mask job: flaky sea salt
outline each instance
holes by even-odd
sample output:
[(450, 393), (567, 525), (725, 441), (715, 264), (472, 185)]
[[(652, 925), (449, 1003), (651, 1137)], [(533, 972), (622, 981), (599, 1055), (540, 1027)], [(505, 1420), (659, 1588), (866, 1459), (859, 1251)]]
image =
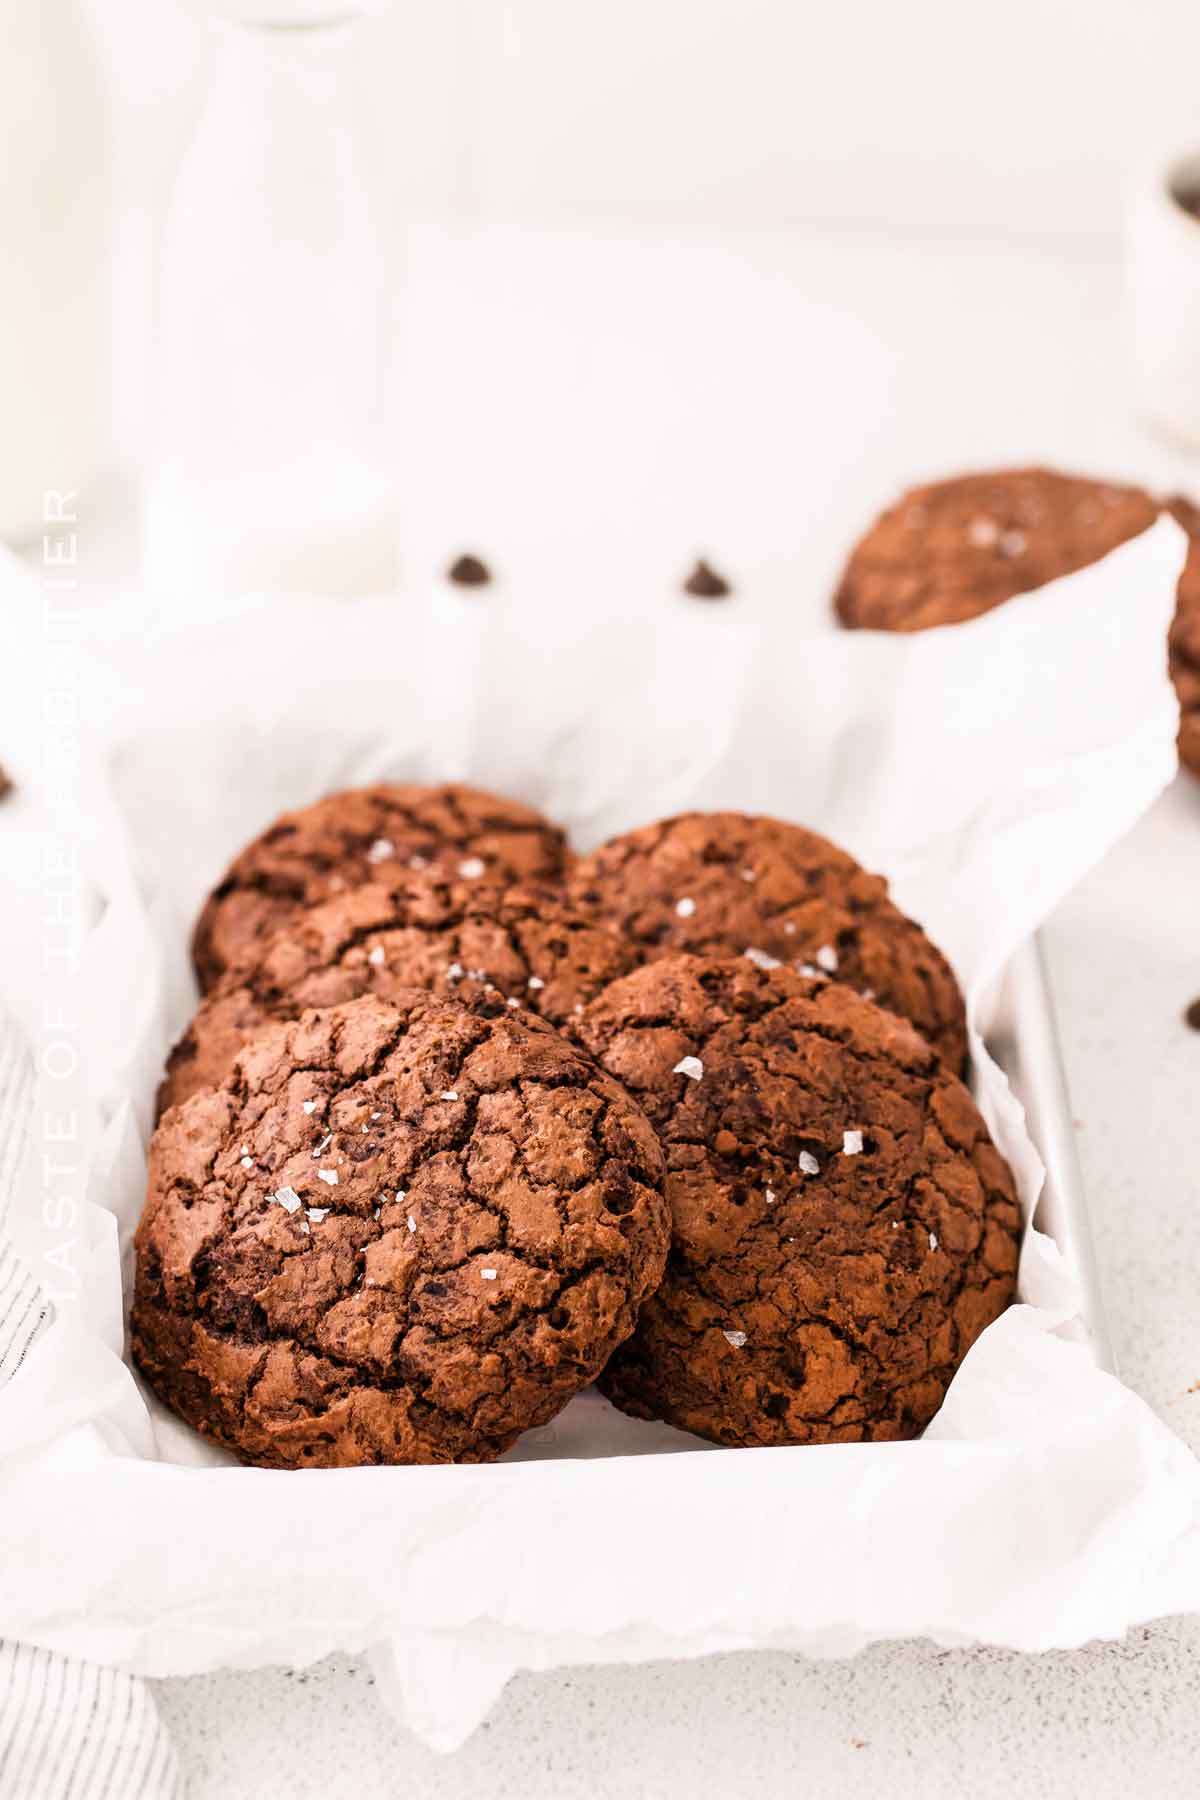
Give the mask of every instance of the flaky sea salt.
[(755, 870), (751, 868), (746, 868), (741, 871), (741, 878), (744, 882), (751, 883), (757, 881), (757, 874)]
[(380, 837), (372, 843), (367, 852), (367, 860), (372, 864), (377, 864), (395, 856), (395, 844), (389, 839)]
[(931, 1251), (936, 1251), (939, 1246), (939, 1239), (935, 1233), (930, 1232), (928, 1237), (929, 1245)]
[(844, 1130), (843, 1135), (843, 1143), (842, 1154), (848, 1156), (862, 1153), (864, 1146), (864, 1140), (862, 1132), (857, 1130)]
[(798, 1158), (798, 1166), (801, 1173), (807, 1175), (816, 1175), (820, 1173), (820, 1165), (816, 1157), (810, 1152), (802, 1149)]
[(320, 1180), (331, 1186), (337, 1186), (339, 1183), (339, 1178), (336, 1170), (328, 1169), (320, 1169), (317, 1173)]
[(304, 1113), (310, 1115), (315, 1111), (318, 1104), (316, 1100), (307, 1100), (302, 1103), (302, 1109)]
[(329, 1214), (330, 1208), (313, 1208), (311, 1207), (307, 1209), (307, 1218), (313, 1222), (320, 1222)]
[(415, 1233), (417, 1228), (415, 1219), (413, 1215), (409, 1214), (407, 1217), (407, 1227), (410, 1233)]
[(446, 972), (447, 979), (451, 981), (458, 981), (462, 979), (465, 972), (463, 966), (456, 961), (448, 965)]
[(497, 1271), (493, 1268), (481, 1268), (480, 1273), (481, 1279), (487, 1281), (495, 1281), (497, 1278)]
[(775, 1191), (769, 1187), (765, 1189), (764, 1196), (766, 1204), (770, 1205), (774, 1203), (776, 1199)]
[(290, 1214), (295, 1213), (301, 1205), (301, 1199), (298, 1193), (289, 1184), (269, 1196), (270, 1200), (279, 1205)]
[(746, 959), (759, 969), (766, 971), (775, 969), (781, 966), (780, 961), (759, 948), (753, 947), (747, 947), (743, 953)]
[(740, 1348), (744, 1346), (747, 1340), (746, 1332), (738, 1330), (723, 1330), (722, 1334), (730, 1346), (734, 1348)]
[(697, 1081), (703, 1077), (704, 1067), (701, 1059), (693, 1055), (686, 1055), (673, 1068), (673, 1073), (680, 1074)]
[(677, 915), (682, 918), (690, 918), (695, 912), (695, 902), (693, 898), (685, 896), (676, 903), (675, 910)]
[(368, 963), (376, 967), (382, 967), (385, 962), (385, 952), (383, 946), (375, 946), (369, 952), (367, 958)]
[(527, 988), (534, 991), (538, 991), (543, 989), (545, 985), (544, 979), (536, 975), (531, 975), (527, 982)]
[(458, 871), (461, 878), (465, 880), (477, 880), (485, 874), (485, 865), (482, 859), (475, 856), (461, 860), (458, 866)]
[(838, 953), (832, 945), (827, 944), (821, 946), (815, 954), (816, 963), (825, 973), (833, 974), (837, 972), (839, 965)]
[(247, 1154), (243, 1154), (240, 1160), (242, 1168), (250, 1170), (254, 1165), (252, 1157)]
[(457, 1090), (445, 1090), (441, 1092), (440, 1098), (444, 1101), (454, 1102), (459, 1098)]

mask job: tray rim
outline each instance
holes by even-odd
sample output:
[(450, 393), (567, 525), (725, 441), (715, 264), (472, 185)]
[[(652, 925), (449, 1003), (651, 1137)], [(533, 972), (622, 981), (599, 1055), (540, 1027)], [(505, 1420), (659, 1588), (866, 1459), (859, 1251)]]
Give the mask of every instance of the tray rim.
[(1100, 1368), (1116, 1376), (1118, 1372), (1104, 1300), (1086, 1191), (1077, 1149), (1069, 1089), (1043, 935), (1036, 931), (1015, 950), (1000, 976), (984, 1041), (1025, 1111), (1026, 1127), (1045, 1168), (1044, 1184), (1033, 1215), (1037, 1228), (1052, 1240), (1078, 1273), (1082, 1303), (1072, 1333)]

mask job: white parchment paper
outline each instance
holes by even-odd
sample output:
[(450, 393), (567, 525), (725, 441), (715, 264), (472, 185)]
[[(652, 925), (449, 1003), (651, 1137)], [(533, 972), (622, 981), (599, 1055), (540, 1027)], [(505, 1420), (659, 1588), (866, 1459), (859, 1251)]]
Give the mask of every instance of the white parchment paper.
[[(29, 1163), (9, 1230), (20, 1253), (57, 1296), (54, 1320), (0, 1396), (1, 1633), (156, 1675), (370, 1649), (393, 1703), (432, 1744), (454, 1745), (479, 1721), (514, 1668), (780, 1645), (844, 1655), (877, 1638), (920, 1634), (1033, 1649), (1069, 1645), (1200, 1604), (1200, 1470), (1151, 1411), (1068, 1340), (1078, 1274), (1034, 1229), (1026, 1236), (1020, 1303), (983, 1335), (921, 1443), (728, 1452), (624, 1419), (590, 1393), (494, 1467), (285, 1473), (239, 1469), (149, 1402), (124, 1361), (120, 1271), (141, 1203), (148, 1115), (163, 1053), (194, 1003), (185, 936), (196, 906), (230, 854), (277, 812), (337, 786), (380, 778), (467, 779), (525, 797), (563, 819), (579, 844), (688, 805), (775, 812), (822, 829), (891, 877), (896, 896), (948, 951), (968, 993), (980, 1102), (1033, 1210), (1041, 1172), (1016, 1104), (978, 1039), (991, 978), (1060, 897), (1144, 811), (1173, 773), (1176, 711), (1162, 656), (1183, 537), (1166, 521), (1096, 566), (967, 626), (906, 639), (746, 623), (750, 610), (588, 590), (463, 596), (445, 589), (357, 603), (260, 602), (197, 622), (152, 597), (89, 595), (47, 647), (44, 593), (16, 566), (0, 569), (3, 756), (19, 788), (0, 813), (1, 993), (23, 1026), (31, 1057), (45, 1057), (50, 996), (77, 1044), (74, 1214), (64, 1227), (37, 1123), (63, 1105), (51, 1071), (39, 1068)], [(74, 960), (48, 969), (44, 950), (66, 844), (74, 877)]]

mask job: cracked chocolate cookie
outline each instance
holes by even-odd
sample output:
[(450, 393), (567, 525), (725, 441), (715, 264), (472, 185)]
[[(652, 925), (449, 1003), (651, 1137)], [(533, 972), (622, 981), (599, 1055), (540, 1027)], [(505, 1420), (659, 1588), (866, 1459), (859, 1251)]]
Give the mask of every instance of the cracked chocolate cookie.
[(1190, 549), (1178, 586), (1176, 611), (1169, 637), (1169, 666), (1180, 704), (1181, 717), (1178, 744), (1180, 760), (1193, 774), (1200, 776), (1200, 509), (1181, 497), (1171, 501), (1171, 513), (1190, 535)]
[(650, 964), (616, 982), (589, 1006), (580, 1027), (581, 1041), (647, 1111), (666, 1153), (673, 1236), (665, 1278), (642, 1311), (636, 1331), (609, 1363), (599, 1386), (621, 1408), (732, 1446), (890, 1439), (917, 1436), (933, 1416), (970, 1345), (1013, 1299), (1021, 1219), (1014, 1184), (967, 1090), (909, 1024), (835, 983), (816, 983), (789, 970), (683, 955)]
[(576, 864), (566, 885), (570, 901), (640, 947), (645, 959), (681, 951), (745, 956), (763, 967), (781, 961), (817, 976), (833, 976), (914, 1022), (956, 1072), (965, 1065), (967, 1045), (963, 1001), (950, 966), (920, 928), (891, 903), (885, 880), (864, 870), (852, 857), (815, 833), (776, 819), (732, 813), (691, 813), (641, 828), (613, 839)]
[(844, 627), (909, 632), (973, 619), (1007, 600), (1088, 566), (1153, 524), (1159, 512), (1155, 500), (1139, 489), (1033, 468), (970, 474), (912, 489), (881, 515), (851, 553), (833, 602)]
[(193, 961), (204, 992), (228, 969), (252, 960), (264, 941), (299, 909), (346, 891), (391, 867), (436, 868), (468, 880), (556, 882), (563, 875), (567, 854), (563, 832), (526, 805), (461, 785), (449, 784), (434, 787), (382, 785), (339, 792), (281, 818), (242, 850), (202, 909), (193, 934)]
[(639, 1306), (661, 1277), (669, 1233), (661, 1149), (644, 1115), (613, 1080), (550, 1028), (504, 1010), (498, 1017), (420, 992), (389, 1003), (368, 997), (268, 1028), (244, 1048), (227, 1081), (167, 1113), (151, 1143), (147, 1202), (136, 1234), (136, 1283), (131, 1325), (134, 1356), (152, 1388), (187, 1422), (249, 1462), (279, 1468), (489, 1460), (554, 1414), (593, 1377), (633, 1327)]
[(224, 1079), (244, 1041), (268, 1023), (297, 1017), (308, 1008), (334, 1005), (371, 993), (385, 999), (410, 987), (459, 996), (490, 987), (557, 1026), (566, 1024), (609, 982), (640, 961), (634, 948), (592, 919), (571, 909), (556, 891), (531, 887), (503, 889), (489, 884), (402, 871), (303, 910), (265, 942), (255, 960), (227, 974), (211, 988), (169, 1058), (158, 1098), (159, 1112)]

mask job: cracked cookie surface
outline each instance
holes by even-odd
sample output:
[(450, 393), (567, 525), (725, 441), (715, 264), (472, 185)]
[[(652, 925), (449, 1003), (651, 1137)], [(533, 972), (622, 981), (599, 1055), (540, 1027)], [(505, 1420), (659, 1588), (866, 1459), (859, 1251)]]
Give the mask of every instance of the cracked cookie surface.
[(1159, 514), (1156, 502), (1144, 491), (1036, 467), (967, 474), (910, 490), (880, 515), (851, 553), (834, 598), (834, 609), (844, 627), (910, 632), (973, 619), (1009, 599), (1088, 566), (1152, 525)]
[(956, 1072), (966, 1064), (967, 1040), (963, 1000), (950, 966), (922, 930), (890, 901), (886, 882), (827, 840), (799, 826), (771, 818), (727, 812), (686, 814), (616, 837), (576, 863), (565, 887), (570, 901), (640, 947), (645, 959), (680, 952), (743, 955), (805, 967), (843, 982), (914, 1022)]
[(542, 1022), (412, 992), (390, 1004), (370, 996), (268, 1028), (246, 1045), (226, 1082), (169, 1111), (151, 1142), (147, 1202), (136, 1234), (136, 1277), (131, 1329), (134, 1357), (153, 1388), (181, 1417), (249, 1462), (281, 1468), (488, 1460), (502, 1453), (522, 1431), (547, 1421), (592, 1379), (633, 1326), (639, 1306), (661, 1276), (669, 1233), (661, 1147), (640, 1109), (609, 1076)]
[(633, 948), (593, 919), (572, 909), (555, 889), (498, 888), (487, 883), (399, 872), (299, 912), (264, 944), (255, 960), (229, 973), (212, 987), (170, 1055), (158, 1098), (159, 1113), (223, 1079), (244, 1041), (267, 1023), (298, 1017), (305, 1009), (339, 1004), (371, 992), (384, 999), (410, 987), (464, 997), (488, 986), (556, 1025), (566, 1025), (608, 982), (633, 968), (640, 959)]
[(1021, 1216), (1011, 1175), (968, 1092), (909, 1025), (836, 983), (816, 983), (787, 970), (685, 955), (650, 964), (615, 983), (588, 1008), (580, 1027), (581, 1041), (647, 1111), (665, 1150), (673, 1238), (664, 1279), (599, 1382), (602, 1391), (627, 1413), (664, 1420), (725, 1445), (837, 1442), (915, 1437), (931, 1419), (971, 1342), (1014, 1298)]
[(284, 814), (240, 852), (201, 910), (192, 939), (193, 959), (202, 990), (207, 991), (226, 970), (252, 960), (265, 940), (299, 909), (351, 889), (387, 869), (434, 867), (463, 879), (558, 882), (568, 857), (563, 832), (529, 806), (459, 784), (429, 786), (383, 784), (335, 793), (306, 808)]

